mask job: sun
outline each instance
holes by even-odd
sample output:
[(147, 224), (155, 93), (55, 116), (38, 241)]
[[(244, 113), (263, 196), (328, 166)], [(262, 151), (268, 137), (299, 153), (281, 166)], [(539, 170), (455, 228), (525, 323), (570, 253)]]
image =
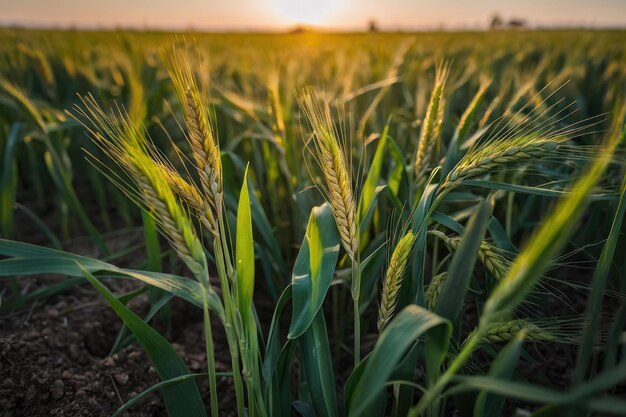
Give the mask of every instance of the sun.
[(308, 24), (313, 25), (322, 23), (326, 16), (336, 9), (339, 1), (335, 0), (272, 0), (273, 5), (281, 15), (291, 23), (296, 24)]

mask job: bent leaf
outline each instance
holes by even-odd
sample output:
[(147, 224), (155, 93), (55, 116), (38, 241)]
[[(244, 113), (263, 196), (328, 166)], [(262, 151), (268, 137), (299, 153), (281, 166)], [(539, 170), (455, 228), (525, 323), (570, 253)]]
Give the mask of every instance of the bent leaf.
[[(178, 276), (164, 273), (126, 269), (98, 260), (61, 251), (15, 241), (0, 239), (0, 255), (11, 257), (7, 259), (0, 260), (0, 277), (25, 276), (43, 274), (57, 274), (75, 277), (83, 277), (82, 267), (96, 277), (105, 276), (121, 278), (133, 278), (168, 292), (187, 301), (202, 309), (202, 290), (198, 282)], [(220, 298), (214, 290), (210, 290), (207, 294), (208, 306), (222, 318), (224, 313)]]
[(409, 305), (402, 310), (390, 323), (381, 334), (371, 354), (367, 359), (367, 363), (349, 401), (349, 409), (348, 416), (355, 417), (362, 415), (372, 404), (384, 388), (395, 367), (402, 359), (405, 354), (418, 338), (433, 329), (441, 329), (435, 333), (439, 336), (438, 343), (442, 358), (447, 349), (452, 327), (451, 322), (417, 305)]
[(294, 267), (292, 279), (293, 313), (288, 336), (291, 339), (296, 338), (304, 333), (321, 307), (331, 282), (339, 254), (340, 242), (332, 212), (328, 203), (318, 207), (313, 208), (305, 236)]
[[(133, 333), (150, 358), (161, 380), (164, 381), (190, 374), (190, 371), (168, 341), (148, 325), (130, 310), (121, 302), (85, 268), (79, 265), (84, 277), (94, 286), (110, 305), (115, 312), (124, 322)], [(176, 385), (165, 386), (161, 389), (168, 413), (172, 417), (194, 416), (201, 417), (207, 415), (197, 385), (193, 379), (183, 381)]]

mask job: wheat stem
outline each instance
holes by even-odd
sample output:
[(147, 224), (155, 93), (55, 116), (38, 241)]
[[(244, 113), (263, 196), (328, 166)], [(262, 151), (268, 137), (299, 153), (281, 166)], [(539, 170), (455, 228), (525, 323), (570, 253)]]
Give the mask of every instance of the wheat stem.
[(205, 337), (205, 344), (207, 359), (207, 365), (210, 390), (210, 408), (212, 417), (217, 417), (219, 414), (219, 408), (216, 389), (217, 385), (216, 375), (215, 354), (213, 338), (209, 310), (207, 302), (207, 292), (205, 286), (201, 286), (202, 290), (203, 306), (203, 321)]

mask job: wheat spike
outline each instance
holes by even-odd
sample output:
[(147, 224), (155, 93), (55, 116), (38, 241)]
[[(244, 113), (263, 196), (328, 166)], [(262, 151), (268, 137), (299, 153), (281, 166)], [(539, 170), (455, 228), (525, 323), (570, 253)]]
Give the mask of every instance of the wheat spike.
[(377, 325), (380, 333), (393, 316), (396, 307), (398, 295), (401, 286), (408, 261), (408, 258), (415, 240), (413, 232), (409, 230), (400, 240), (397, 244), (392, 254), (386, 274), (384, 279), (379, 310), (379, 317)]
[(53, 87), (55, 85), (55, 81), (54, 72), (47, 57), (45, 55), (41, 49), (32, 49), (27, 46), (23, 44), (19, 44), (17, 49), (26, 56), (32, 61), (33, 65), (42, 81), (49, 87)]
[(478, 176), (508, 165), (526, 160), (542, 158), (547, 154), (556, 150), (562, 140), (557, 138), (540, 138), (532, 135), (514, 139), (489, 143), (471, 150), (466, 154), (456, 166), (448, 175), (441, 188), (451, 188), (456, 186), (464, 180)]
[(202, 82), (198, 80), (193, 69), (199, 67), (198, 58), (193, 56), (189, 53), (180, 49), (175, 49), (169, 54), (164, 53), (168, 66), (168, 70), (180, 103), (182, 107), (188, 132), (188, 139), (198, 173), (201, 188), (209, 207), (203, 206), (204, 213), (200, 217), (206, 217), (208, 225), (204, 225), (217, 237), (217, 228), (213, 219), (217, 218), (222, 205), (223, 186), (220, 153), (205, 105), (203, 100), (204, 90)]
[[(191, 220), (188, 214), (180, 204), (167, 180), (162, 174), (158, 164), (147, 154), (130, 142), (125, 148), (125, 158), (121, 160), (127, 167), (143, 194), (147, 206), (157, 220), (166, 236), (179, 256), (196, 276), (201, 276), (203, 271), (206, 271), (206, 261), (202, 246), (196, 234)], [(190, 186), (185, 188), (187, 193), (194, 188)], [(179, 184), (185, 182), (179, 177)]]
[(430, 283), (427, 288), (425, 294), (425, 301), (427, 309), (433, 311), (438, 301), (441, 288), (447, 277), (447, 271), (437, 275), (432, 278)]
[(213, 234), (217, 234), (218, 224), (216, 219), (213, 214), (214, 210), (209, 203), (208, 199), (204, 198), (195, 186), (186, 181), (180, 176), (178, 172), (166, 164), (161, 162), (156, 162), (155, 167), (173, 190), (185, 203), (195, 211), (200, 222)]
[(187, 90), (185, 104), (185, 118), (188, 125), (190, 142), (196, 163), (198, 167), (201, 179), (202, 185), (206, 193), (214, 197), (218, 194), (222, 192), (221, 165), (219, 150), (214, 139), (213, 133), (209, 127), (208, 117), (202, 109), (203, 105), (199, 95), (194, 93), (191, 87)]
[(156, 178), (151, 178), (140, 173), (135, 173), (134, 178), (142, 192), (147, 206), (160, 225), (162, 230), (179, 256), (196, 276), (201, 276), (206, 269), (206, 261), (201, 244), (196, 235), (190, 218), (178, 204), (171, 189), (167, 188), (167, 184)]
[[(180, 257), (196, 276), (206, 277), (207, 264), (202, 246), (195, 232), (193, 224), (187, 212), (181, 205), (163, 173), (163, 165), (155, 161), (150, 154), (149, 145), (142, 130), (132, 123), (128, 116), (119, 112), (112, 116), (107, 115), (97, 104), (92, 96), (83, 99), (84, 108), (76, 108), (77, 114), (91, 125), (85, 124), (97, 145), (128, 173), (139, 189), (141, 200), (131, 190), (125, 189), (125, 191), (152, 214), (159, 225), (162, 232)], [(168, 176), (178, 176), (168, 169)]]
[(435, 82), (428, 107), (423, 121), (418, 145), (414, 162), (414, 172), (418, 182), (422, 179), (429, 168), (433, 158), (434, 151), (440, 140), (442, 120), (445, 105), (443, 97), (443, 93), (448, 75), (448, 65), (443, 65), (437, 70)]
[(510, 340), (517, 336), (518, 333), (522, 331), (525, 333), (525, 339), (531, 341), (550, 341), (557, 340), (557, 336), (548, 330), (541, 327), (529, 321), (521, 319), (506, 321), (492, 323), (488, 328), (480, 341), (483, 343), (496, 343), (505, 342)]
[(155, 167), (159, 173), (166, 181), (175, 193), (181, 197), (181, 199), (191, 207), (199, 210), (205, 208), (205, 203), (201, 195), (195, 187), (181, 177), (177, 171), (163, 163), (156, 162)]
[(318, 157), (326, 182), (327, 188), (326, 193), (334, 215), (343, 245), (350, 258), (354, 260), (358, 252), (358, 236), (356, 220), (356, 208), (346, 157), (339, 143), (333, 124), (329, 106), (316, 94), (311, 91), (302, 98), (302, 106), (311, 126), (314, 131), (314, 142), (318, 153)]
[[(491, 274), (498, 280), (503, 279), (508, 270), (509, 261), (502, 255), (500, 250), (491, 243), (483, 241), (479, 248), (478, 257), (480, 261)], [(461, 243), (461, 237), (450, 237), (439, 231), (432, 230), (429, 233), (439, 238), (446, 246), (451, 251), (456, 251)]]

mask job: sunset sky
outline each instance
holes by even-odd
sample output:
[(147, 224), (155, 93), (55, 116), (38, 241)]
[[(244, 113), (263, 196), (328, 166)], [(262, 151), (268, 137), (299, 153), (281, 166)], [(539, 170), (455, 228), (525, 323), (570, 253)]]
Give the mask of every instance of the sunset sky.
[(522, 18), (534, 26), (626, 26), (626, 0), (530, 0), (520, 1), (482, 0), (476, 1), (456, 0), (300, 0), (109, 0), (0, 0), (0, 24), (16, 24), (32, 26), (124, 27), (178, 29), (190, 28), (210, 30), (279, 30), (299, 24), (309, 24), (323, 27), (348, 30), (365, 28), (369, 19), (375, 19), (382, 29), (386, 29), (483, 28), (493, 13), (498, 13), (505, 18)]

